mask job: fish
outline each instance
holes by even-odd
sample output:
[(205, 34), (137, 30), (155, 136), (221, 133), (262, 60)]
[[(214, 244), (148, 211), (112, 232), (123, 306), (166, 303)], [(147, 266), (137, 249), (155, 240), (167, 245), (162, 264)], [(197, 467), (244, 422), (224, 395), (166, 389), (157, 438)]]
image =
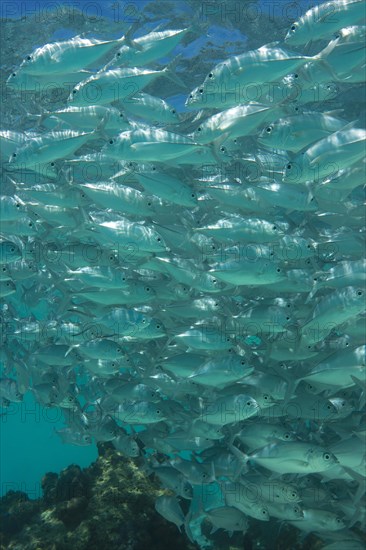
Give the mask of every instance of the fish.
[(320, 140), (298, 155), (295, 159), (287, 164), (284, 171), (283, 181), (289, 183), (319, 182), (330, 176), (335, 177), (339, 170), (345, 169), (350, 167), (363, 157), (364, 143), (366, 136), (366, 130), (357, 128), (344, 129), (339, 130)]
[(330, 38), (332, 33), (352, 24), (356, 23), (364, 18), (364, 8), (362, 0), (343, 0), (339, 2), (335, 0), (331, 0), (311, 8), (295, 22), (292, 24), (285, 37), (285, 42), (297, 46), (305, 44), (312, 40), (318, 40), (326, 37)]
[(292, 52), (280, 47), (276, 42), (261, 46), (256, 50), (249, 51), (237, 56), (234, 56), (215, 66), (208, 74), (204, 80), (199, 92), (201, 94), (208, 94), (219, 91), (226, 96), (229, 90), (235, 89), (236, 98), (243, 93), (241, 90), (256, 83), (267, 82), (274, 82), (279, 80), (300, 67), (307, 62), (319, 62), (325, 59), (336, 45), (336, 40), (328, 44), (323, 50), (314, 56), (304, 56), (295, 52)]
[(193, 207), (197, 206), (197, 194), (194, 188), (192, 187), (184, 181), (169, 175), (168, 173), (157, 170), (156, 167), (152, 167), (151, 170), (135, 170), (134, 175), (138, 181), (147, 192), (154, 194), (169, 202), (180, 205), (180, 206)]
[(188, 153), (204, 148), (205, 146), (198, 143), (188, 137), (177, 134), (161, 129), (151, 127), (149, 128), (138, 128), (134, 130), (123, 132), (115, 139), (111, 141), (101, 150), (112, 158), (130, 161), (146, 161), (167, 160), (174, 159)]
[(329, 451), (318, 446), (296, 441), (292, 443), (284, 442), (280, 441), (269, 445), (252, 453), (249, 458), (255, 463), (277, 473), (308, 473), (321, 472), (329, 468), (338, 463), (336, 456)]
[(18, 403), (23, 401), (23, 394), (19, 390), (18, 385), (16, 380), (9, 378), (0, 378), (0, 395), (2, 399), (3, 404), (8, 404), (12, 402)]
[(211, 509), (206, 512), (206, 516), (212, 524), (212, 528), (211, 533), (215, 532), (219, 529), (224, 529), (229, 532), (229, 535), (233, 534), (234, 531), (239, 531), (246, 532), (248, 528), (248, 521), (245, 515), (237, 509), (229, 506), (225, 507)]
[(235, 483), (230, 483), (226, 482), (223, 488), (224, 496), (226, 505), (237, 509), (246, 515), (261, 521), (269, 521), (270, 518), (267, 506), (260, 498), (253, 498), (245, 485), (237, 482)]
[(68, 102), (75, 106), (104, 105), (109, 104), (114, 101), (127, 101), (149, 84), (159, 77), (174, 78), (169, 67), (160, 70), (146, 69), (141, 69), (136, 67), (121, 68), (111, 69), (94, 73), (90, 76), (85, 78), (74, 87), (68, 98)]
[(348, 123), (345, 121), (324, 113), (305, 113), (301, 115), (296, 115), (286, 118), (279, 119), (272, 124), (266, 127), (261, 133), (258, 138), (259, 143), (267, 147), (282, 149), (297, 153), (312, 143), (337, 131), (345, 127)]
[(143, 92), (138, 92), (132, 97), (128, 97), (123, 103), (124, 109), (128, 114), (148, 121), (152, 124), (161, 126), (175, 124), (180, 122), (179, 116), (176, 110), (164, 100), (161, 99)]
[(246, 136), (254, 133), (258, 126), (264, 123), (270, 112), (272, 118), (273, 114), (268, 106), (266, 105), (252, 103), (247, 105), (242, 105), (222, 111), (206, 119), (192, 134), (192, 138), (199, 143), (209, 143), (224, 133), (229, 138), (234, 138)]
[(47, 113), (42, 114), (39, 123), (41, 125), (52, 130), (62, 121), (71, 129), (89, 130), (91, 131), (97, 128), (103, 128), (103, 131), (112, 133), (124, 130), (129, 128), (129, 123), (124, 112), (110, 106), (98, 105), (88, 105), (86, 106), (70, 106)]
[(156, 499), (155, 504), (155, 509), (166, 519), (174, 523), (178, 528), (181, 532), (181, 527), (184, 523), (185, 519), (183, 512), (176, 497), (170, 496), (166, 496), (162, 495)]
[(93, 132), (78, 132), (71, 130), (65, 130), (61, 131), (57, 131), (44, 135), (38, 137), (18, 148), (13, 152), (9, 160), (10, 165), (14, 164), (18, 167), (22, 169), (26, 168), (38, 171), (42, 171), (43, 167), (49, 163), (53, 166), (52, 163), (56, 160), (72, 154), (95, 135)]
[(137, 67), (153, 62), (171, 52), (180, 42), (191, 29), (188, 27), (181, 29), (169, 29), (160, 31), (156, 30), (137, 38), (131, 39), (129, 44), (122, 45), (113, 58), (111, 63), (120, 64), (130, 64)]
[[(156, 512), (179, 529), (183, 539), (200, 548), (299, 546), (311, 532), (316, 546), (359, 549), (364, 521), (365, 311), (364, 211), (365, 133), (361, 101), (364, 91), (364, 3), (360, 0), (327, 0), (307, 10), (299, 6), (290, 29), (288, 17), (272, 16), (263, 27), (249, 17), (224, 17), (225, 5), (201, 6), (200, 26), (192, 2), (157, 18), (160, 7), (141, 7), (141, 17), (128, 29), (121, 24), (116, 34), (104, 16), (65, 37), (61, 28), (52, 36), (34, 25), (23, 48), (17, 48), (16, 22), (13, 48), (5, 48), (1, 77), (5, 92), (0, 136), (2, 175), (0, 198), (0, 391), (4, 421), (32, 397), (36, 405), (59, 414), (58, 445), (92, 448), (106, 441), (111, 452), (137, 466), (156, 485)], [(289, 527), (292, 541), (284, 540)]]
[(343, 520), (338, 516), (331, 511), (315, 509), (304, 509), (303, 514), (303, 518), (298, 520), (293, 520), (289, 521), (294, 525), (295, 524), (298, 528), (306, 530), (306, 531), (311, 530), (316, 532), (329, 531), (336, 531), (341, 530), (345, 528), (345, 524)]
[(124, 42), (125, 36), (115, 40), (104, 41), (93, 39), (83, 38), (78, 35), (66, 41), (50, 43), (36, 49), (24, 59), (19, 68), (20, 71), (32, 75), (40, 75), (52, 73), (66, 73), (81, 70), (98, 61), (102, 57), (107, 54), (114, 48)]

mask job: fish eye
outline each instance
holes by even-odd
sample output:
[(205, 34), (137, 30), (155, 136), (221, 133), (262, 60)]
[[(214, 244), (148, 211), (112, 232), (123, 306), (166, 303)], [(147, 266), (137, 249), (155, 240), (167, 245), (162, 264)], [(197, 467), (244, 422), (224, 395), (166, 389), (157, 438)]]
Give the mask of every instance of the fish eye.
[(75, 94), (77, 93), (77, 91), (75, 88), (72, 93)]
[(200, 90), (199, 88), (199, 93), (202, 94), (203, 94), (204, 90), (201, 88)]
[(161, 238), (159, 236), (157, 239), (157, 242), (161, 242)]
[(156, 413), (160, 415), (161, 413), (162, 412), (158, 409), (157, 411), (156, 409)]
[(149, 206), (153, 205), (152, 204), (150, 201), (146, 204)]
[(220, 146), (220, 151), (222, 152), (226, 152), (226, 148), (222, 146), (221, 148)]
[(160, 329), (161, 327), (158, 323), (156, 326), (156, 329)]
[(32, 58), (31, 56), (27, 56), (26, 58), (29, 62)]
[(326, 460), (326, 461), (330, 460), (330, 454), (328, 453), (324, 453), (323, 456), (324, 460)]
[(13, 153), (12, 157), (13, 156), (14, 159), (17, 155), (16, 153)]
[(295, 80), (296, 79), (300, 76), (296, 73), (294, 75)]
[(209, 73), (208, 77), (211, 78), (213, 78), (213, 73)]
[(191, 93), (189, 96), (189, 99), (192, 99), (193, 97), (193, 96)]
[(170, 112), (172, 112), (172, 114), (176, 114), (176, 110), (174, 109)]
[(148, 292), (150, 292), (150, 287), (145, 287), (145, 290)]
[(114, 143), (114, 140), (110, 140), (109, 143), (112, 144)]
[(201, 132), (202, 128), (200, 126), (198, 129), (197, 127), (197, 132)]
[(296, 29), (296, 25), (295, 24), (291, 26), (291, 31), (295, 31)]
[(193, 193), (191, 195), (192, 198), (195, 198), (196, 195)]
[(123, 113), (119, 113), (121, 114), (119, 115), (120, 117), (124, 117)]
[(247, 406), (250, 406), (252, 404), (251, 401), (247, 401), (246, 405), (247, 403)]
[(16, 73), (12, 73), (12, 77), (15, 77), (16, 75)]
[(279, 269), (278, 267), (276, 270), (277, 273), (280, 273), (281, 271), (280, 267)]
[(29, 222), (28, 226), (31, 227), (33, 227), (33, 223), (31, 222)]
[(290, 434), (286, 433), (285, 435), (284, 433), (284, 439), (289, 439), (290, 438)]
[(360, 296), (364, 293), (360, 290), (358, 290), (357, 293), (358, 296)]
[(272, 129), (272, 127), (270, 126), (266, 128), (266, 132), (269, 133), (271, 133)]
[(289, 165), (288, 163), (287, 168), (289, 171), (292, 167), (292, 165), (290, 164)]
[(266, 513), (266, 510), (262, 510), (262, 515), (266, 515), (267, 511)]
[(117, 52), (116, 56), (118, 57), (121, 56), (121, 52)]
[(272, 228), (272, 230), (277, 230), (277, 226), (274, 225)]

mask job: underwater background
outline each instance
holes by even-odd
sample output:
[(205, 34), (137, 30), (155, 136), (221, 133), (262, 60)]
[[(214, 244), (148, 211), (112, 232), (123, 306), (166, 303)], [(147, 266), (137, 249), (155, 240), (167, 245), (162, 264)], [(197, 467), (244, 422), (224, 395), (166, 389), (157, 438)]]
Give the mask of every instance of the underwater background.
[[(182, 117), (184, 132), (191, 131), (192, 113), (184, 106), (189, 93), (216, 64), (230, 57), (276, 41), (282, 41), (291, 24), (316, 3), (306, 0), (292, 2), (246, 1), (202, 2), (197, 0), (112, 2), (108, 1), (2, 1), (0, 5), (0, 71), (1, 93), (0, 118), (2, 129), (14, 129), (31, 132), (36, 131), (39, 123), (26, 112), (17, 94), (8, 89), (6, 82), (9, 76), (29, 53), (45, 44), (68, 39), (78, 35), (104, 40), (117, 39), (134, 24), (134, 38), (155, 30), (186, 28), (194, 24), (194, 33), (180, 43), (165, 57), (159, 59), (158, 67), (164, 67), (179, 55), (176, 72), (187, 87), (179, 91), (175, 82), (160, 79), (148, 85), (145, 91), (154, 96), (163, 97)], [(137, 493), (145, 496), (131, 502), (131, 526), (125, 530), (120, 526), (126, 518), (114, 517), (120, 528), (109, 548), (157, 548), (196, 548), (171, 524), (167, 527), (165, 520), (155, 518), (154, 499), (161, 494), (159, 487), (139, 478), (132, 461), (115, 453), (110, 442), (79, 446), (63, 443), (57, 431), (66, 427), (63, 412), (58, 407), (48, 407), (38, 403), (32, 392), (27, 390), (21, 402), (11, 402), (2, 407), (0, 419), (0, 476), (2, 497), (12, 490), (26, 493), (31, 500), (44, 498), (48, 506), (58, 501), (51, 493), (64, 474), (68, 488), (75, 480), (81, 494), (87, 493), (89, 501), (112, 497), (104, 493), (114, 482), (118, 485), (116, 472), (129, 472), (124, 482), (128, 487), (128, 480), (142, 484)], [(274, 543), (266, 522), (252, 527), (252, 531), (243, 538), (236, 534), (232, 540), (226, 535), (219, 534), (213, 547), (219, 549), (250, 548), (323, 548), (323, 543), (313, 535), (304, 542), (297, 530), (286, 525)], [(342, 112), (342, 119), (356, 121), (359, 128), (365, 126), (365, 83), (342, 84), (339, 80), (327, 98), (322, 99), (319, 111)], [(2, 548), (102, 548), (104, 534), (99, 532), (91, 546), (91, 538), (85, 537), (84, 546), (71, 538), (53, 545), (52, 539), (43, 542), (41, 530), (36, 541), (27, 538), (11, 547), (11, 541), (17, 531), (8, 512), (18, 497), (7, 496), (2, 502), (0, 513), (7, 530)], [(55, 91), (44, 98), (43, 107), (50, 111), (63, 105), (66, 100)], [(48, 305), (46, 298), (30, 305), (39, 320), (47, 319)], [(131, 535), (137, 529), (141, 532), (156, 529), (153, 539), (132, 542)], [(70, 532), (76, 528), (71, 518), (78, 514), (77, 509), (59, 512)], [(37, 503), (30, 513), (22, 510), (19, 521), (23, 526), (39, 509)], [(18, 302), (17, 309), (20, 317), (28, 315), (29, 304)], [(309, 43), (302, 52), (312, 56), (321, 49)], [(117, 511), (126, 494), (122, 491), (112, 502)], [(353, 199), (362, 207), (364, 198), (359, 186)], [(2, 377), (9, 376), (9, 366), (3, 371), (8, 359), (1, 355)], [(89, 506), (98, 517), (99, 526), (103, 525), (103, 512)], [(146, 529), (142, 524), (145, 518), (139, 515), (143, 506), (147, 506)], [(357, 524), (355, 531), (361, 537), (365, 525)], [(61, 473), (61, 477), (44, 477), (47, 472)], [(94, 484), (99, 475), (103, 486), (96, 490)], [(7, 300), (6, 296), (0, 300), (3, 314)], [(80, 469), (89, 467), (84, 480)], [(183, 453), (179, 456), (187, 459), (191, 455)], [(4, 195), (10, 192), (4, 183)], [(82, 507), (84, 519), (89, 515)], [(5, 324), (2, 318), (2, 339)], [(139, 20), (143, 21), (142, 27), (136, 24)], [(66, 470), (72, 463), (74, 470)]]

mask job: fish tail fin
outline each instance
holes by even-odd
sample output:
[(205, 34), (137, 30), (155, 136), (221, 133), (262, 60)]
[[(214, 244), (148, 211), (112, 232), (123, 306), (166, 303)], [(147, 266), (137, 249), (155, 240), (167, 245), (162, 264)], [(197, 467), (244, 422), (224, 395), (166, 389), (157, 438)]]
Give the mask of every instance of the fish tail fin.
[(326, 47), (322, 48), (324, 49), (314, 56), (314, 60), (322, 60), (326, 59), (328, 55), (332, 52), (337, 45), (340, 39), (341, 38), (337, 37), (329, 42)]
[(121, 38), (120, 40), (130, 46), (134, 45), (132, 37), (136, 30), (137, 31), (139, 27), (140, 26), (138, 21), (133, 22)]
[(186, 88), (185, 84), (182, 80), (177, 74), (176, 68), (180, 60), (181, 56), (181, 54), (180, 54), (171, 61), (163, 70), (164, 73), (167, 78), (182, 88)]
[[(130, 25), (126, 31), (117, 41), (123, 44), (125, 44), (131, 47), (135, 47), (137, 46), (134, 42), (132, 37), (134, 34), (142, 25), (140, 18), (139, 19), (135, 21)], [(140, 16), (141, 18), (141, 13)]]
[(71, 344), (65, 354), (65, 358), (66, 357), (72, 352), (74, 348), (76, 348), (80, 347), (80, 344), (72, 344), (72, 346)]
[(237, 447), (230, 443), (229, 442), (228, 446), (230, 450), (243, 465), (244, 468), (250, 460), (250, 456), (245, 453), (237, 448)]

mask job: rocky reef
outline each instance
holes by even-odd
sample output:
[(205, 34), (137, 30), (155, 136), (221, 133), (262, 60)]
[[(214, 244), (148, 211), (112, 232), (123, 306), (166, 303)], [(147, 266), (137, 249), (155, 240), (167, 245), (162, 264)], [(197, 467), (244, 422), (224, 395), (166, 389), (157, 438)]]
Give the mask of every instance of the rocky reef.
[(47, 473), (42, 480), (43, 497), (32, 501), (25, 493), (18, 491), (10, 491), (0, 499), (0, 550), (147, 550), (161, 550), (171, 548), (175, 550), (196, 550), (197, 546), (191, 545), (184, 534), (180, 534), (176, 526), (168, 522), (155, 511), (154, 504), (155, 498), (164, 493), (156, 482), (142, 472), (135, 463), (115, 452), (111, 444), (99, 444), (99, 457), (89, 468), (81, 469), (76, 465), (71, 465), (59, 474)]

